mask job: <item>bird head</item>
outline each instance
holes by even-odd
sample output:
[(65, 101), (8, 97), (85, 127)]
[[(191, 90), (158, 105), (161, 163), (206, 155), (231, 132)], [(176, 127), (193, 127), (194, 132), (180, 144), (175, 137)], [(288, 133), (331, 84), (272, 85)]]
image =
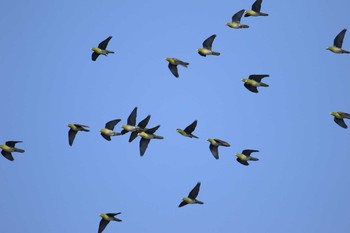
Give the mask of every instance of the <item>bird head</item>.
[(237, 157), (239, 157), (239, 154), (237, 153), (234, 155)]
[(241, 81), (246, 82), (247, 80), (248, 79), (245, 78), (241, 79)]
[(92, 51), (97, 52), (98, 48), (91, 48)]
[(165, 60), (168, 60), (166, 61), (171, 62), (171, 58), (167, 58), (169, 57), (165, 58)]
[(176, 129), (177, 132), (183, 131), (180, 129)]
[(330, 48), (332, 47), (330, 46), (325, 49), (327, 50), (332, 50)]
[(329, 114), (334, 116), (338, 113), (334, 112), (330, 112), (331, 113)]
[(68, 124), (67, 126), (70, 128), (74, 127), (73, 126), (73, 124)]
[(0, 148), (3, 149), (4, 149), (4, 146), (6, 145), (0, 145)]

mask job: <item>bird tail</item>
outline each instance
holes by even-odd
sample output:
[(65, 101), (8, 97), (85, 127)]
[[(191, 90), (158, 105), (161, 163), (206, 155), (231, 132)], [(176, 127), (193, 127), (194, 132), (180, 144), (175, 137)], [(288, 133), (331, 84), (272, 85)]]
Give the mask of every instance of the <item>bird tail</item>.
[(107, 54), (111, 53), (112, 54), (116, 53), (113, 51), (106, 50)]
[(194, 135), (192, 135), (193, 138), (197, 138), (198, 140), (198, 137)]
[(157, 139), (164, 139), (164, 137), (156, 135), (154, 135), (154, 138)]
[(241, 23), (240, 28), (249, 28), (249, 26), (247, 25), (242, 24)]
[(199, 204), (204, 204), (204, 202), (197, 200), (196, 199), (196, 203)]
[(123, 134), (119, 132), (114, 132), (114, 136), (118, 136)]
[(82, 131), (89, 132), (90, 130), (83, 128)]
[(269, 85), (264, 83), (260, 83), (260, 86), (265, 87), (269, 87)]
[(350, 52), (346, 50), (343, 50), (343, 53), (349, 54)]
[(220, 54), (221, 53), (212, 51), (212, 55), (219, 56)]
[(259, 16), (267, 16), (270, 15), (266, 13), (262, 13), (260, 12)]
[(259, 159), (254, 157), (250, 157), (250, 160), (254, 161), (258, 161)]
[(181, 65), (187, 68), (187, 66), (190, 64), (186, 62), (180, 62), (182, 63), (178, 63)]
[(14, 148), (15, 153), (16, 152), (23, 153), (25, 152), (25, 150), (17, 148)]

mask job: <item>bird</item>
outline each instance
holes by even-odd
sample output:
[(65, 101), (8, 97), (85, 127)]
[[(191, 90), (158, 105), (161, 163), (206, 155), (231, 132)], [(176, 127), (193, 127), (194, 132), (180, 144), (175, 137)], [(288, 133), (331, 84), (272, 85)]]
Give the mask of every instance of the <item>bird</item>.
[(263, 87), (267, 87), (270, 85), (261, 82), (262, 79), (266, 77), (269, 77), (269, 75), (265, 74), (253, 74), (246, 78), (240, 79), (244, 82), (244, 86), (250, 91), (254, 93), (258, 93), (258, 91), (257, 87), (261, 86)]
[(164, 60), (167, 60), (169, 62), (168, 67), (173, 75), (177, 78), (179, 77), (178, 70), (177, 66), (180, 65), (186, 68), (188, 67), (189, 63), (187, 62), (181, 61), (180, 59), (174, 58), (167, 58)]
[(187, 197), (182, 198), (183, 201), (180, 203), (178, 207), (181, 207), (188, 204), (204, 204), (203, 202), (196, 199), (196, 198), (198, 195), (200, 188), (201, 182), (198, 182), (195, 187), (191, 190)]
[(335, 38), (332, 46), (327, 47), (327, 50), (329, 50), (334, 53), (340, 54), (347, 53), (347, 54), (350, 53), (349, 51), (342, 49), (343, 40), (347, 29), (343, 29)]
[(93, 51), (92, 56), (92, 61), (96, 61), (99, 55), (103, 55), (106, 56), (110, 53), (114, 54), (114, 52), (106, 49), (107, 46), (112, 37), (113, 36), (110, 36), (104, 40), (100, 43), (99, 44), (97, 48), (95, 47), (90, 49)]
[(213, 34), (202, 43), (203, 48), (200, 48), (197, 50), (200, 55), (206, 57), (206, 55), (214, 55), (219, 56), (220, 54), (221, 53), (212, 51), (212, 44), (215, 38), (216, 38), (216, 34)]
[(109, 223), (110, 221), (114, 221), (121, 222), (122, 220), (115, 217), (117, 215), (121, 214), (121, 212), (117, 212), (119, 213), (108, 213), (100, 214), (101, 219), (99, 224), (98, 233), (102, 233), (102, 232), (106, 227)]
[(186, 137), (195, 138), (199, 138), (191, 133), (195, 130), (195, 129), (197, 125), (197, 120), (194, 121), (188, 126), (183, 130), (181, 129), (176, 129), (177, 132)]
[(1, 150), (2, 148), (1, 154), (7, 159), (11, 161), (15, 160), (14, 159), (12, 155), (12, 152), (16, 152), (23, 153), (25, 152), (25, 150), (17, 148), (15, 146), (16, 143), (20, 143), (23, 141), (7, 141), (6, 140), (5, 145), (0, 145)]
[(141, 137), (139, 145), (140, 151), (140, 156), (143, 156), (146, 150), (151, 139), (163, 139), (164, 137), (157, 135), (154, 134), (160, 126), (159, 124), (158, 126), (154, 127), (138, 133), (137, 135)]
[(245, 13), (244, 17), (255, 16), (269, 16), (267, 15), (269, 14), (260, 12), (261, 8), (262, 0), (256, 0), (252, 6), (251, 10), (247, 10)]
[(237, 158), (236, 160), (240, 163), (246, 166), (250, 165), (249, 164), (248, 161), (257, 161), (260, 159), (253, 157), (249, 155), (254, 152), (260, 152), (257, 150), (245, 149), (247, 150), (243, 150), (241, 153), (237, 153), (234, 155), (238, 157)]
[(88, 132), (91, 130), (85, 129), (90, 127), (85, 125), (79, 124), (68, 124), (68, 126), (70, 129), (68, 133), (69, 145), (72, 146), (73, 142), (78, 131), (83, 131)]
[(228, 22), (225, 24), (231, 28), (239, 29), (242, 28), (249, 28), (249, 26), (244, 24), (242, 24), (240, 23), (241, 19), (242, 16), (245, 11), (244, 9), (243, 9), (239, 11), (232, 16), (232, 21), (230, 22)]
[(217, 139), (210, 138), (206, 140), (210, 142), (209, 148), (211, 152), (215, 159), (219, 159), (218, 146), (221, 146), (230, 147), (230, 144), (222, 140), (218, 139)]
[(148, 115), (146, 118), (139, 122), (137, 126), (136, 127), (137, 108), (138, 107), (135, 107), (129, 116), (127, 120), (127, 124), (125, 125), (123, 125), (120, 127), (124, 129), (121, 132), (122, 135), (126, 134), (127, 132), (131, 132), (129, 139), (129, 142), (131, 142), (138, 136), (137, 134), (145, 130), (148, 123), (150, 119), (151, 115)]
[(111, 137), (109, 136), (116, 136), (121, 135), (121, 133), (113, 131), (116, 124), (117, 124), (122, 120), (120, 119), (115, 119), (110, 121), (105, 124), (105, 128), (104, 128), (100, 130), (101, 134), (101, 136), (107, 140), (107, 141), (111, 141)]
[(334, 116), (334, 119), (335, 123), (336, 123), (343, 128), (348, 128), (348, 127), (344, 121), (344, 118), (350, 119), (350, 115), (349, 113), (341, 112), (331, 112), (330, 114)]

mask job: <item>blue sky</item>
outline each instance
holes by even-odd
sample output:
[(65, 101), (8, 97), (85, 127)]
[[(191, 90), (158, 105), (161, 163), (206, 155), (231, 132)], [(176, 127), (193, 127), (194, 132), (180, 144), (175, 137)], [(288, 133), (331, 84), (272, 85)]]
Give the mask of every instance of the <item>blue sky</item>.
[[(348, 67), (350, 56), (330, 53), (326, 48), (343, 28), (349, 28), (348, 1), (263, 1), (262, 11), (271, 14), (267, 17), (242, 18), (242, 23), (250, 25), (249, 29), (236, 30), (224, 26), (238, 10), (251, 8), (253, 1), (192, 2), (180, 0), (175, 2), (155, 0), (146, 1), (84, 1), (14, 1), (0, 2), (3, 11), (0, 17), (3, 32), (0, 38), (1, 45), (2, 89), (0, 95), (3, 104), (0, 128), (2, 143), (9, 140), (22, 140), (18, 147), (27, 150), (24, 154), (14, 154), (15, 162), (0, 159), (1, 190), (0, 209), (0, 232), (14, 233), (33, 232), (41, 233), (82, 232), (97, 232), (100, 213), (121, 211), (121, 223), (110, 223), (104, 232), (206, 232), (210, 233), (235, 232), (333, 232), (344, 233), (350, 230), (350, 207), (349, 132), (335, 124), (329, 113), (333, 111), (350, 112)], [(157, 134), (164, 136), (164, 140), (152, 140), (143, 158), (139, 157), (138, 140), (128, 144), (128, 135), (113, 138), (110, 142), (105, 141), (98, 132), (109, 120), (120, 118), (119, 129), (135, 106), (139, 107), (137, 121), (151, 114), (150, 127), (161, 124)], [(260, 89), (260, 93), (254, 94), (244, 88), (241, 78), (258, 73), (271, 75), (264, 80), (271, 87)], [(91, 62), (91, 49), (110, 35), (114, 36), (107, 47), (116, 53)], [(244, 149), (256, 149), (261, 151), (255, 155), (261, 160), (245, 167), (236, 162), (234, 154)], [(91, 133), (78, 133), (72, 148), (67, 144), (68, 122), (90, 125)], [(198, 181), (202, 182), (198, 199), (204, 201), (204, 205), (177, 206)], [(196, 51), (211, 34), (217, 34), (212, 48), (222, 54), (217, 57), (200, 57)], [(232, 144), (230, 148), (219, 148), (220, 159), (216, 161), (209, 151), (208, 137), (220, 138)], [(176, 79), (168, 70), (166, 57), (176, 57), (190, 63), (188, 68), (179, 67), (180, 78)], [(198, 123), (195, 133), (200, 139), (185, 138), (176, 132), (176, 128), (184, 128), (196, 119)], [(345, 35), (343, 48), (350, 50), (350, 35)]]

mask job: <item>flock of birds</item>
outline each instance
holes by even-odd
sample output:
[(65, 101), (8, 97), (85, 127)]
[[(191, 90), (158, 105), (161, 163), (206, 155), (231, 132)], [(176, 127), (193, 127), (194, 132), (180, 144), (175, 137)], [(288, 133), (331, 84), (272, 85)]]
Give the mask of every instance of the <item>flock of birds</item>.
[[(112, 136), (116, 136), (123, 135), (130, 132), (129, 142), (131, 142), (139, 136), (140, 137), (139, 146), (140, 156), (144, 155), (149, 144), (152, 139), (163, 139), (163, 136), (156, 135), (155, 132), (159, 129), (160, 125), (150, 128), (146, 127), (152, 115), (148, 115), (136, 125), (137, 107), (135, 107), (127, 119), (127, 124), (121, 126), (121, 132), (114, 131), (115, 127), (122, 119), (115, 119), (106, 123), (104, 128), (100, 130), (100, 134), (105, 140), (110, 141)], [(226, 24), (228, 27), (237, 29), (246, 28), (250, 26), (241, 23), (242, 16), (246, 17), (253, 16), (268, 16), (268, 14), (260, 11), (261, 9), (262, 0), (256, 0), (250, 10), (241, 10), (234, 14), (231, 21)], [(262, 82), (261, 80), (270, 76), (267, 74), (252, 74), (247, 78), (241, 79), (244, 83), (245, 88), (254, 93), (258, 93), (258, 87), (268, 87), (269, 85)], [(2, 155), (10, 161), (14, 160), (12, 152), (24, 153), (24, 150), (16, 147), (16, 144), (23, 141), (6, 141), (5, 145), (0, 145)], [(196, 199), (199, 192), (201, 183), (199, 181), (186, 197), (182, 198), (182, 202), (178, 205), (181, 207), (190, 204), (205, 204), (201, 201)], [(107, 50), (108, 42), (112, 39), (111, 35), (99, 44), (97, 48), (92, 48), (92, 61), (96, 61), (100, 55), (106, 56), (115, 52)], [(342, 49), (343, 40), (347, 29), (343, 29), (334, 39), (333, 46), (330, 46), (326, 49), (338, 54), (350, 53), (349, 51)], [(203, 47), (198, 49), (199, 55), (204, 56), (210, 55), (219, 56), (220, 53), (212, 50), (212, 45), (217, 35), (213, 34), (202, 43)], [(71, 147), (78, 131), (89, 132), (89, 126), (81, 124), (68, 124), (69, 129), (68, 134), (68, 142)], [(249, 165), (248, 161), (258, 161), (259, 159), (250, 155), (254, 152), (260, 152), (257, 150), (248, 149), (236, 154), (238, 163), (247, 166)], [(229, 143), (220, 139), (214, 138), (210, 138), (206, 140), (210, 143), (209, 148), (215, 159), (219, 159), (218, 146), (230, 147)], [(168, 67), (172, 74), (177, 78), (179, 77), (178, 69), (178, 65), (188, 68), (189, 63), (176, 58), (165, 58), (169, 62)], [(122, 212), (116, 213), (108, 213), (100, 214), (101, 219), (99, 224), (98, 233), (103, 231), (110, 221), (123, 221), (115, 216)], [(197, 125), (197, 120), (195, 120), (184, 129), (176, 129), (177, 132), (183, 136), (191, 138), (199, 138), (193, 133)], [(338, 112), (329, 113), (334, 117), (334, 122), (343, 128), (348, 127), (344, 121), (344, 118), (350, 119), (350, 113)]]

